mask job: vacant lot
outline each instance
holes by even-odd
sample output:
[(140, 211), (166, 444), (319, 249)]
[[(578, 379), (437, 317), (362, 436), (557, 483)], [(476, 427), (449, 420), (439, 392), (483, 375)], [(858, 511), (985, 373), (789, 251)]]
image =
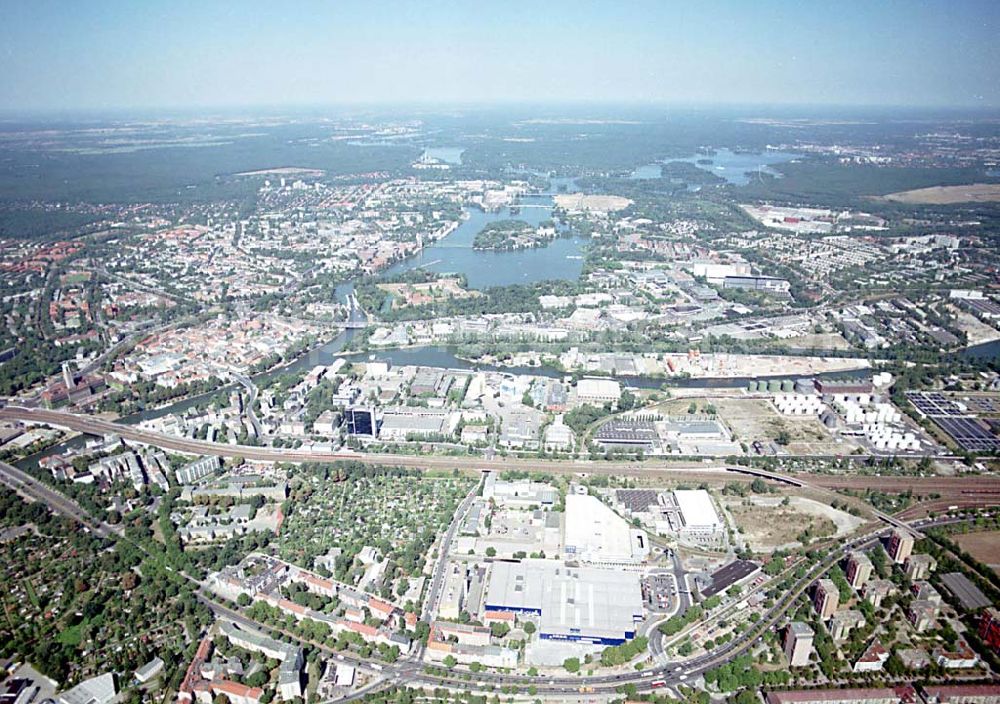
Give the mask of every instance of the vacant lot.
[(863, 520), (815, 501), (800, 497), (790, 497), (790, 505), (782, 506), (782, 496), (756, 496), (745, 499), (726, 499), (726, 507), (733, 517), (752, 549), (768, 552), (784, 547), (797, 547), (806, 535), (812, 540), (838, 535), (846, 535), (855, 529)]
[(942, 186), (918, 189), (893, 193), (881, 197), (881, 199), (893, 202), (912, 204), (948, 204), (970, 202), (993, 202), (1000, 201), (1000, 184), (970, 184), (955, 186)]
[(750, 444), (755, 440), (776, 440), (781, 436), (789, 442), (784, 448), (790, 454), (849, 454), (855, 445), (834, 439), (817, 417), (782, 416), (768, 399), (717, 397), (707, 398), (677, 398), (660, 405), (664, 413), (679, 416), (685, 415), (691, 403), (695, 403), (699, 412), (704, 412), (707, 407), (714, 407), (719, 417), (731, 429), (735, 440)]
[(805, 349), (815, 348), (824, 350), (829, 349), (841, 350), (850, 349), (851, 345), (840, 333), (810, 333), (804, 335), (783, 339), (777, 339), (773, 340), (774, 346), (781, 346), (790, 348)]
[(954, 540), (958, 543), (960, 547), (981, 562), (989, 566), (996, 572), (1000, 573), (1000, 531), (985, 531), (953, 536)]

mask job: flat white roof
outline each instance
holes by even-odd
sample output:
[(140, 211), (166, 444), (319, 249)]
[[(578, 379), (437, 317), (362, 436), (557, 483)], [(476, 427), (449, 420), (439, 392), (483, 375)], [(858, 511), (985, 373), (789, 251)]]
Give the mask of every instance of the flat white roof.
[(59, 696), (59, 701), (63, 704), (109, 704), (115, 697), (117, 693), (113, 673), (105, 673), (82, 682)]
[(632, 544), (632, 530), (628, 523), (597, 498), (586, 494), (567, 493), (565, 504), (565, 551), (568, 556), (591, 561), (628, 561), (634, 559)]
[(338, 686), (353, 686), (355, 678), (355, 667), (342, 663), (338, 663), (336, 667), (335, 676), (335, 684)]
[(577, 389), (579, 396), (600, 397), (612, 396), (617, 398), (621, 393), (621, 388), (619, 382), (611, 379), (593, 378), (583, 378), (578, 382)]
[(675, 490), (673, 493), (681, 514), (685, 527), (706, 527), (715, 528), (721, 526), (721, 521), (716, 511), (709, 494), (706, 490)]

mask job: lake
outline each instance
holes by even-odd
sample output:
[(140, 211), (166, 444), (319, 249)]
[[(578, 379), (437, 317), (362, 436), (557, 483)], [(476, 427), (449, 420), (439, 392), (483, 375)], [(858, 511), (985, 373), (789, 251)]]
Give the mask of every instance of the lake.
[[(712, 173), (734, 185), (747, 185), (751, 177), (746, 173), (759, 171), (779, 178), (781, 173), (770, 167), (775, 164), (784, 163), (800, 157), (798, 154), (778, 151), (767, 151), (759, 153), (733, 152), (728, 149), (721, 149), (711, 155), (697, 154), (682, 158), (668, 159), (638, 167), (629, 177), (633, 179), (653, 179), (662, 177), (661, 165), (673, 161), (691, 163), (701, 169)], [(711, 163), (702, 164), (697, 162), (710, 159)]]
[(551, 279), (577, 280), (582, 270), (585, 240), (579, 237), (559, 238), (540, 248), (501, 252), (473, 250), (472, 245), (477, 234), (489, 223), (513, 219), (522, 220), (536, 226), (552, 217), (552, 198), (547, 196), (526, 196), (520, 200), (520, 210), (515, 215), (508, 207), (496, 212), (486, 212), (476, 209), (466, 210), (467, 218), (453, 233), (429, 246), (416, 255), (394, 265), (383, 272), (383, 276), (392, 276), (417, 268), (424, 268), (434, 272), (465, 274), (470, 288), (481, 289), (496, 286), (533, 283)]
[(449, 164), (458, 165), (462, 165), (462, 155), (465, 150), (463, 147), (430, 147), (425, 149), (422, 157), (423, 161), (432, 159)]

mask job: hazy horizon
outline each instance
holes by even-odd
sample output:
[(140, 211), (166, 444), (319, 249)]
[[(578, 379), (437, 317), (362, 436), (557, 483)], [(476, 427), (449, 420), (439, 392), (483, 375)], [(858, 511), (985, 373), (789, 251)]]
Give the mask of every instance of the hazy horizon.
[(255, 1), (234, 5), (155, 1), (136, 5), (115, 0), (95, 6), (54, 0), (10, 6), (0, 34), (0, 109), (4, 114), (163, 110), (188, 111), (258, 109), (384, 108), (388, 106), (460, 107), (532, 105), (681, 107), (797, 107), (1000, 108), (1000, 7), (981, 0), (800, 5), (773, 0), (758, 3), (714, 2), (692, 7), (673, 3), (639, 2), (622, 7), (604, 3), (551, 2), (538, 7), (515, 1), (498, 8), (446, 2), (408, 3), (306, 2), (283, 6)]

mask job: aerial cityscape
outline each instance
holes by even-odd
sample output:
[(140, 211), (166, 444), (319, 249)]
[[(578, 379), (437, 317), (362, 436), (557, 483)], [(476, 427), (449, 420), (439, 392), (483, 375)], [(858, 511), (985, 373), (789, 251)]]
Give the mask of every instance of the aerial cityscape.
[(12, 3), (0, 33), (0, 597), (0, 704), (652, 703), (723, 704), (984, 704), (1000, 702), (1000, 48), (1000, 8), (986, 2), (709, 3), (695, 8), (669, 2), (477, 5), (442, 3), (106, 3)]

